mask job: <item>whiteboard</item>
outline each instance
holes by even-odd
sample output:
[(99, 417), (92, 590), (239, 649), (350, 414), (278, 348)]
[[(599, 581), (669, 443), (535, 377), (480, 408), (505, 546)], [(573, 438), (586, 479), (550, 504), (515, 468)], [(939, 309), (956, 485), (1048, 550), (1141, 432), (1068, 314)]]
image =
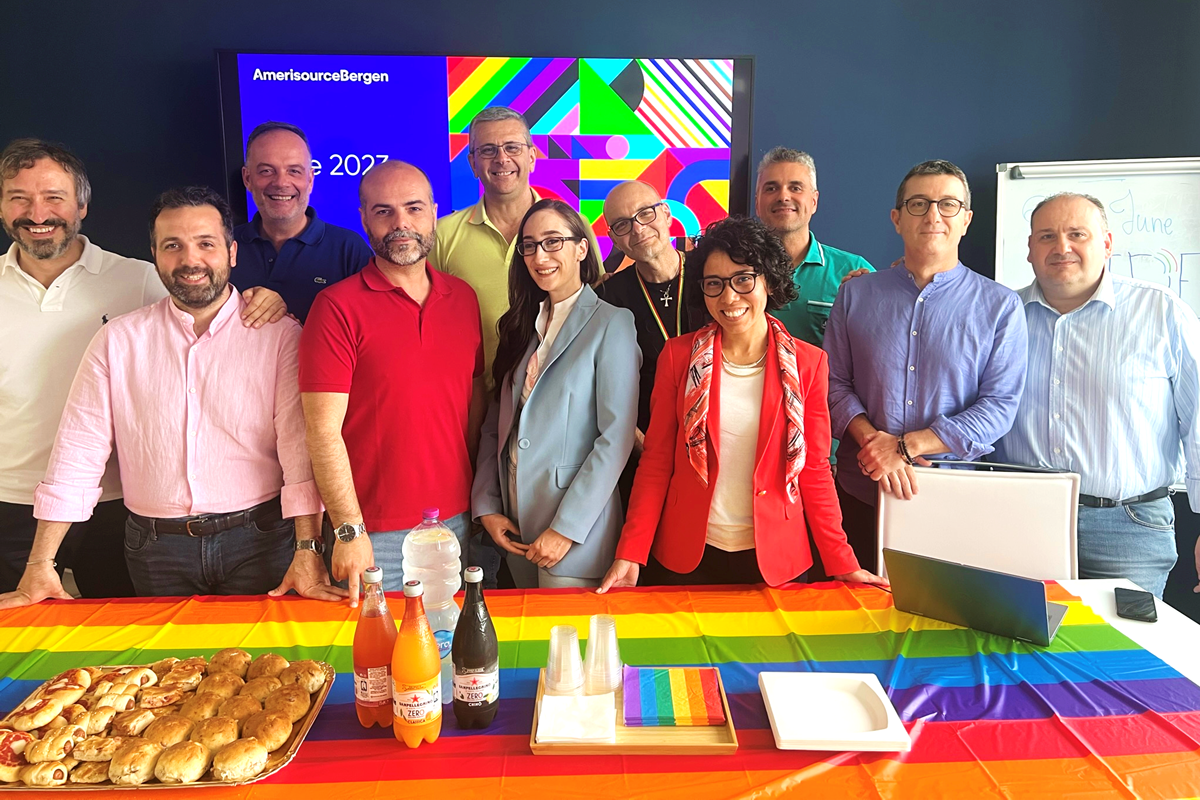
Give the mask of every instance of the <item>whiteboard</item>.
[(1057, 192), (1070, 191), (1094, 195), (1105, 205), (1115, 247), (1109, 266), (1115, 273), (1161, 284), (1178, 294), (1195, 311), (1200, 312), (1200, 158), (1010, 163), (997, 165), (996, 281), (1016, 290), (1033, 283), (1033, 270), (1027, 260), (1032, 209), (1044, 198)]

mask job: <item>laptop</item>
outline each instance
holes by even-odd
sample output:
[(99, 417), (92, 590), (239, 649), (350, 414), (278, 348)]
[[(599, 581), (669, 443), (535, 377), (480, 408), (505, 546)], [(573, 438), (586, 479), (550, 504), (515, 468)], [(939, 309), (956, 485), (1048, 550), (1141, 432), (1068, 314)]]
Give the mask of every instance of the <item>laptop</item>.
[(883, 554), (896, 608), (902, 611), (1045, 646), (1050, 645), (1067, 611), (1066, 605), (1047, 602), (1044, 585), (1041, 581), (946, 561), (884, 547)]

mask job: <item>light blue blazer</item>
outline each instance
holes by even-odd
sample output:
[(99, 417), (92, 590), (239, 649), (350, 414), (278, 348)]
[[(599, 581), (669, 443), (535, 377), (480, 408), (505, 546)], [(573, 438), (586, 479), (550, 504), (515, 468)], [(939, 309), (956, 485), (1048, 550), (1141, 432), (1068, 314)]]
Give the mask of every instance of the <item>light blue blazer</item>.
[[(637, 420), (641, 356), (631, 312), (601, 301), (590, 286), (585, 287), (555, 339), (537, 382), (517, 419), (513, 416), (524, 381), (505, 376), (498, 403), (492, 401), (482, 432), (472, 493), (472, 512), (475, 519), (499, 512), (511, 517), (504, 454), (513, 424), (518, 425), (517, 490), (517, 522), (523, 543), (529, 544), (550, 527), (574, 542), (562, 560), (547, 571), (556, 576), (594, 579), (602, 577), (612, 562), (624, 518), (616, 485), (633, 447)], [(535, 334), (515, 371), (521, 377), (540, 340)]]

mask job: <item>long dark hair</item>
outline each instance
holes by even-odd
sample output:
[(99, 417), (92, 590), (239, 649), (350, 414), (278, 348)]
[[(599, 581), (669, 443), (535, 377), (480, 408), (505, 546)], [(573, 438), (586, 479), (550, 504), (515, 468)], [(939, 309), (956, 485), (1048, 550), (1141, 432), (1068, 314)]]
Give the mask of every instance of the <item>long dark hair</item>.
[[(500, 397), (506, 378), (517, 366), (535, 332), (534, 328), (540, 305), (548, 293), (537, 286), (530, 273), (523, 256), (515, 249), (509, 268), (508, 292), (510, 309), (498, 320), (499, 343), (492, 367), (496, 398)], [(536, 213), (543, 210), (552, 210), (564, 220), (571, 235), (582, 239), (588, 237), (586, 224), (575, 210), (559, 199), (547, 198), (534, 203), (522, 219), (516, 237), (517, 244), (522, 240), (527, 222)], [(600, 273), (599, 257), (589, 241), (588, 251), (580, 264), (580, 277), (583, 284), (591, 285), (597, 281)]]

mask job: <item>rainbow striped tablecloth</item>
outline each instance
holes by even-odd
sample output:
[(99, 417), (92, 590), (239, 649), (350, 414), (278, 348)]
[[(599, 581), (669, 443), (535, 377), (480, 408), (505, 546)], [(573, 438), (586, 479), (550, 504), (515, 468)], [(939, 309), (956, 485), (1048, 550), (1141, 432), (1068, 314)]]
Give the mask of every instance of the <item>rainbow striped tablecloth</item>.
[[(1054, 646), (1044, 649), (896, 612), (886, 592), (824, 584), (793, 589), (717, 588), (629, 590), (601, 596), (576, 590), (490, 592), (487, 597), (501, 642), (501, 709), (487, 732), (459, 733), (449, 713), (438, 742), (409, 752), (379, 728), (364, 732), (355, 719), (351, 680), (342, 673), (293, 764), (267, 781), (234, 789), (173, 789), (158, 797), (337, 798), (396, 797), (503, 798), (689, 798), (778, 797), (995, 798), (1191, 797), (1200, 794), (1200, 688), (1116, 631), (1058, 586), (1050, 585), (1051, 598), (1071, 605)], [(355, 612), (345, 606), (295, 599), (199, 598), (55, 603), (0, 614), (0, 707), (11, 708), (42, 680), (74, 665), (147, 662), (169, 655), (209, 654), (228, 645), (328, 661), (341, 673), (350, 672)], [(570, 622), (585, 635), (591, 613), (615, 614), (623, 659), (634, 665), (717, 665), (729, 694), (741, 749), (731, 756), (533, 756), (528, 747), (538, 667), (545, 663), (550, 626)], [(776, 751), (756, 681), (759, 670), (869, 671), (877, 674), (912, 733), (914, 747), (907, 755)]]

